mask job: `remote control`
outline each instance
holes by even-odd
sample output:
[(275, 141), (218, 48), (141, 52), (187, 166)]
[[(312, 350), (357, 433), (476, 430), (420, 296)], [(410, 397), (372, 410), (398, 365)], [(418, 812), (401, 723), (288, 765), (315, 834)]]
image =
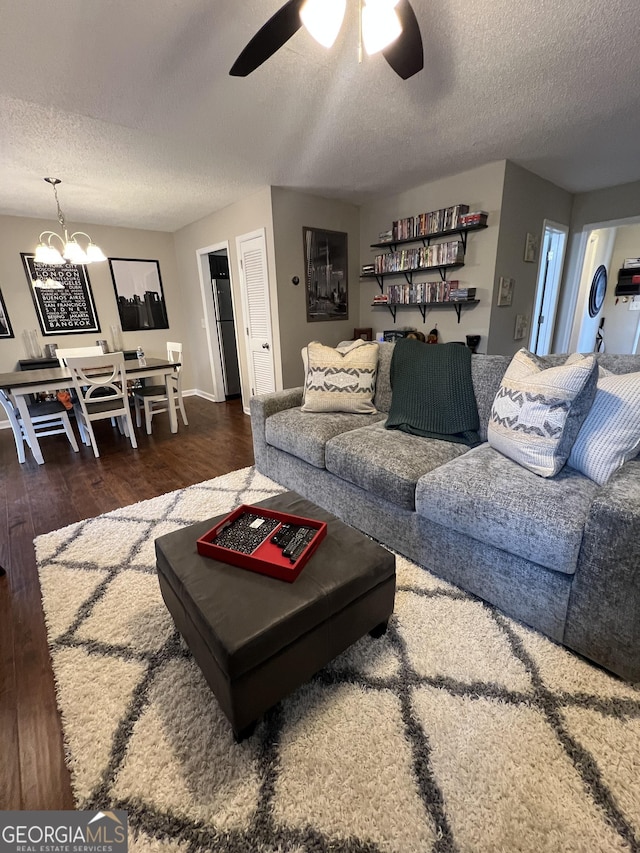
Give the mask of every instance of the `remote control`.
[(290, 542), (299, 529), (299, 526), (288, 523), (285, 523), (271, 538), (272, 543), (284, 549)]
[(300, 556), (314, 537), (316, 531), (312, 529), (306, 528), (306, 531), (298, 545), (289, 557), (291, 563), (295, 563)]
[(300, 527), (288, 545), (283, 550), (283, 556), (291, 557), (301, 543), (303, 543), (309, 532), (313, 533), (314, 531), (309, 528)]

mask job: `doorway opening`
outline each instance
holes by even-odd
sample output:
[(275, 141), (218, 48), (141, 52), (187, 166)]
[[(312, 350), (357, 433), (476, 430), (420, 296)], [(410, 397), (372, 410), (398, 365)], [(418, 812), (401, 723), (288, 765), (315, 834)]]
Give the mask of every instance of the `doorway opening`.
[(237, 398), (241, 396), (241, 387), (231, 284), (227, 249), (222, 249), (209, 254), (210, 277), (219, 353), (221, 362), (224, 395), (226, 400)]
[(203, 323), (206, 333), (213, 392), (209, 398), (216, 402), (222, 402), (242, 396), (241, 377), (239, 364), (236, 316), (234, 305), (231, 268), (229, 262), (228, 243), (224, 242), (196, 250), (204, 315)]
[(555, 324), (568, 232), (567, 226), (544, 219), (542, 247), (536, 290), (532, 328), (529, 348), (534, 354), (545, 355), (550, 354)]

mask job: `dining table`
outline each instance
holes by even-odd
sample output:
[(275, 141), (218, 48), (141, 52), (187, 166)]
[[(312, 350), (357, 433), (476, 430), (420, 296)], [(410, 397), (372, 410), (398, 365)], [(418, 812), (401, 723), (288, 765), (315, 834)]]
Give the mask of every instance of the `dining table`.
[[(33, 455), (38, 464), (44, 464), (42, 452), (30, 418), (28, 408), (30, 395), (42, 393), (54, 393), (72, 385), (71, 374), (67, 367), (54, 367), (42, 369), (0, 373), (0, 388), (12, 395), (21, 417)], [(180, 362), (172, 362), (165, 359), (147, 357), (143, 365), (137, 360), (125, 360), (126, 375), (132, 379), (163, 379), (167, 394), (170, 429), (172, 433), (176, 433), (178, 428), (176, 411), (174, 386), (170, 379), (180, 366)]]

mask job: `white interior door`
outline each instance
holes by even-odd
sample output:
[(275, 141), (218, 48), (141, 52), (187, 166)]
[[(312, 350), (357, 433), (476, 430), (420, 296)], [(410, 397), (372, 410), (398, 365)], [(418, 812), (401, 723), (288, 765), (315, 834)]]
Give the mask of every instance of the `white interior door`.
[(553, 335), (568, 231), (567, 226), (545, 220), (543, 230), (543, 247), (541, 252), (530, 344), (530, 350), (539, 355), (549, 354)]
[(252, 395), (270, 392), (276, 390), (268, 272), (266, 249), (266, 236), (263, 230), (237, 237), (237, 248), (242, 286), (241, 290), (242, 294), (247, 348), (247, 358), (251, 391)]

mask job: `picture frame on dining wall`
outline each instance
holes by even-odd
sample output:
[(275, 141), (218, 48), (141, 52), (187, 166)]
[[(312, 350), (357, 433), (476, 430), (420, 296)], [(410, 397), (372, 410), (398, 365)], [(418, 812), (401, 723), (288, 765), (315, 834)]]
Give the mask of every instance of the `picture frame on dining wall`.
[(14, 334), (6, 307), (1, 289), (0, 290), (0, 339), (5, 339), (14, 338)]
[(87, 334), (101, 331), (86, 265), (69, 263), (59, 264), (48, 264), (36, 262), (34, 253), (21, 253), (27, 281), (40, 326), (41, 332), (44, 336), (57, 336), (67, 334)]
[(304, 260), (305, 266), (305, 288), (307, 321), (312, 322), (348, 319), (348, 233), (308, 227), (303, 227)]
[(139, 331), (169, 328), (168, 318), (159, 264), (159, 260), (117, 258), (108, 258), (117, 304), (122, 331)]

